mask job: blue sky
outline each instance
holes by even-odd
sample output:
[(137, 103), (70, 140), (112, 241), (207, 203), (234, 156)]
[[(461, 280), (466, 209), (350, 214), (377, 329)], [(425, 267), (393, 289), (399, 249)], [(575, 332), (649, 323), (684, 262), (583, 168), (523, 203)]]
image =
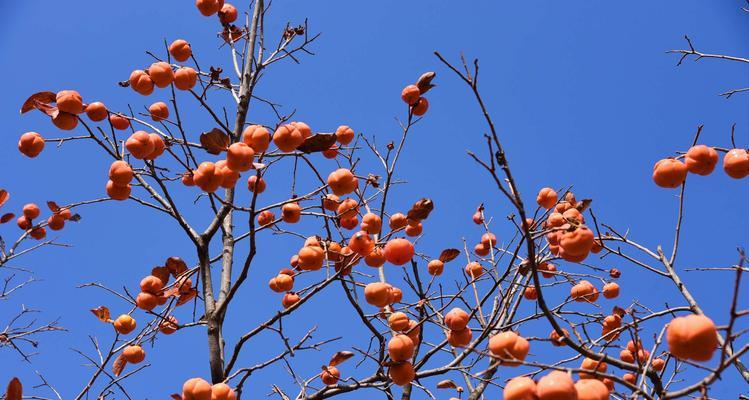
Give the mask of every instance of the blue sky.
[[(482, 152), (484, 125), (468, 91), (431, 54), (436, 50), (455, 61), (461, 52), (481, 60), (481, 86), (507, 150), (522, 193), (529, 202), (540, 187), (573, 185), (579, 197), (592, 198), (598, 216), (649, 246), (670, 246), (677, 206), (676, 192), (657, 188), (649, 179), (654, 161), (688, 147), (698, 124), (705, 124), (701, 142), (728, 148), (731, 123), (737, 123), (737, 145), (749, 147), (749, 97), (740, 95), (725, 101), (717, 93), (749, 85), (749, 70), (743, 65), (708, 60), (676, 66), (677, 57), (664, 51), (685, 46), (683, 35), (688, 34), (700, 51), (748, 55), (749, 15), (741, 11), (742, 1), (542, 2), (477, 1), (466, 4), (421, 1), (321, 2), (275, 0), (267, 24), (272, 38), (288, 20), (296, 24), (309, 17), (311, 31), (323, 33), (301, 65), (282, 63), (269, 70), (257, 92), (283, 105), (315, 130), (331, 131), (343, 123), (384, 143), (399, 135), (394, 117), (403, 117), (400, 89), (427, 70), (437, 71), (437, 88), (429, 93), (430, 111), (410, 136), (397, 178), (409, 181), (394, 193), (391, 211), (406, 210), (418, 197), (431, 196), (436, 206), (418, 250), (436, 256), (442, 248), (460, 246), (461, 240), (475, 241), (481, 233), (469, 220), (478, 202), (487, 203), (487, 212), (501, 221), (511, 210), (465, 152), (470, 149)], [(163, 40), (188, 39), (202, 64), (230, 67), (227, 49), (219, 49), (218, 22), (200, 16), (190, 1), (122, 1), (105, 3), (84, 0), (72, 2), (11, 2), (3, 5), (0, 28), (0, 76), (5, 77), (0, 113), (4, 125), (0, 155), (1, 185), (14, 196), (5, 208), (19, 209), (26, 201), (66, 203), (103, 196), (109, 161), (89, 143), (70, 143), (57, 150), (50, 144), (38, 159), (27, 160), (16, 151), (17, 136), (31, 129), (49, 137), (60, 134), (40, 113), (17, 114), (25, 97), (37, 91), (76, 88), (86, 101), (101, 100), (117, 109), (146, 106), (160, 95), (146, 99), (115, 84), (152, 61), (145, 50), (163, 53)], [(95, 322), (88, 309), (104, 304), (123, 312), (123, 304), (103, 292), (75, 287), (93, 281), (133, 290), (142, 276), (173, 254), (195, 262), (189, 243), (169, 220), (128, 203), (98, 205), (81, 210), (82, 221), (63, 230), (60, 240), (74, 247), (41, 250), (15, 264), (33, 269), (40, 281), (0, 305), (0, 321), (16, 312), (20, 303), (42, 310), (40, 320), (59, 319), (69, 332), (42, 336), (37, 355), (29, 366), (5, 348), (0, 354), (3, 365), (10, 363), (25, 382), (35, 382), (33, 369), (42, 372), (66, 398), (76, 395), (90, 372), (71, 348), (91, 351), (87, 335), (110, 339), (111, 329)], [(737, 260), (736, 246), (747, 246), (747, 183), (717, 173), (707, 178), (689, 176), (680, 268), (730, 265)], [(153, 367), (128, 385), (134, 398), (164, 398), (190, 376), (208, 376), (203, 331), (197, 329), (160, 340), (155, 350), (146, 349)], [(343, 336), (340, 342), (291, 361), (301, 376), (312, 376), (335, 350), (366, 345), (365, 331), (347, 321), (355, 315), (340, 303), (341, 289), (337, 287), (309, 304), (288, 326), (301, 331), (318, 324), (317, 339)], [(240, 295), (226, 330), (231, 337), (273, 314), (281, 298), (267, 291), (266, 282), (299, 246), (296, 240), (265, 237), (249, 288), (263, 296)], [(726, 322), (732, 274), (687, 272), (683, 276), (703, 306), (718, 324)], [(676, 301), (671, 285), (609, 259), (599, 265), (623, 269), (623, 296), (656, 307)], [(294, 393), (288, 374), (278, 367), (253, 376), (248, 384), (258, 396), (270, 393), (268, 382), (278, 382)], [(256, 340), (242, 359), (247, 365), (265, 359), (278, 349), (275, 339), (267, 335)], [(269, 177), (268, 202), (288, 197), (289, 177), (279, 170)], [(715, 398), (731, 398), (742, 383), (732, 368), (711, 393)], [(213, 127), (206, 116), (190, 115), (186, 119), (194, 135)], [(250, 121), (273, 123), (268, 110), (258, 106), (250, 111)], [(497, 226), (498, 240), (509, 239), (508, 226)], [(6, 224), (0, 231), (5, 238), (17, 234), (15, 228)], [(458, 275), (456, 263), (444, 278), (447, 285)], [(342, 367), (344, 377), (355, 372), (351, 361)], [(335, 169), (333, 161), (320, 161), (323, 169)], [(200, 206), (188, 212), (200, 221)], [(5, 368), (0, 381), (11, 377)]]

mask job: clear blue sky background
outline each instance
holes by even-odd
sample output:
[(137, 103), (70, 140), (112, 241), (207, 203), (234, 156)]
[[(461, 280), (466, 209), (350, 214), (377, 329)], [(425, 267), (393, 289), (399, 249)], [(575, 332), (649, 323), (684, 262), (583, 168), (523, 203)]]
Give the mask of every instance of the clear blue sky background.
[[(592, 198), (599, 217), (651, 247), (663, 242), (669, 250), (676, 212), (676, 192), (656, 188), (649, 178), (655, 160), (687, 148), (698, 125), (704, 123), (703, 142), (728, 148), (731, 123), (737, 123), (738, 146), (749, 147), (749, 94), (725, 100), (717, 93), (749, 84), (748, 66), (708, 60), (675, 67), (677, 57), (663, 51), (686, 46), (682, 36), (689, 33), (700, 50), (749, 56), (749, 15), (740, 11), (743, 1), (526, 2), (345, 2), (275, 1), (268, 20), (268, 35), (273, 38), (287, 20), (295, 24), (308, 17), (312, 31), (323, 34), (301, 66), (288, 63), (271, 68), (257, 92), (292, 109), (315, 130), (329, 131), (344, 123), (383, 142), (397, 138), (396, 116), (404, 115), (399, 90), (426, 70), (438, 71), (437, 88), (429, 95), (430, 111), (410, 137), (398, 177), (411, 182), (396, 191), (390, 211), (405, 210), (420, 196), (429, 196), (437, 203), (418, 250), (436, 256), (440, 249), (476, 241), (481, 232), (469, 221), (476, 204), (486, 202), (489, 213), (501, 221), (510, 209), (466, 155), (467, 148), (482, 151), (485, 127), (467, 90), (431, 54), (436, 49), (454, 61), (460, 52), (482, 59), (482, 86), (525, 198), (531, 202), (538, 187), (573, 185), (578, 196)], [(218, 22), (200, 16), (191, 1), (132, 1), (48, 1), (4, 2), (0, 22), (0, 76), (4, 77), (0, 108), (3, 132), (0, 150), (0, 184), (14, 196), (6, 207), (18, 210), (25, 201), (66, 203), (103, 196), (109, 162), (91, 143), (73, 143), (56, 150), (51, 144), (35, 161), (23, 157), (16, 151), (17, 136), (32, 129), (50, 137), (60, 134), (39, 112), (21, 116), (17, 112), (26, 95), (43, 90), (78, 89), (86, 101), (101, 100), (113, 108), (140, 107), (165, 96), (163, 91), (146, 99), (115, 84), (151, 61), (144, 50), (163, 52), (163, 40), (189, 39), (202, 65), (230, 66), (227, 49), (219, 49)], [(74, 286), (92, 281), (135, 290), (138, 280), (171, 254), (196, 262), (189, 244), (171, 221), (128, 203), (97, 205), (81, 210), (82, 221), (65, 229), (59, 239), (75, 247), (41, 250), (15, 264), (32, 268), (41, 280), (0, 305), (1, 322), (18, 310), (19, 302), (41, 310), (40, 321), (59, 319), (69, 332), (42, 336), (37, 355), (29, 366), (8, 348), (0, 351), (0, 382), (18, 374), (26, 383), (36, 382), (32, 370), (40, 370), (67, 398), (76, 395), (91, 372), (71, 347), (92, 353), (87, 335), (95, 335), (106, 344), (112, 329), (95, 321), (88, 310), (104, 303), (119, 313), (125, 306), (106, 293)], [(718, 172), (709, 178), (689, 176), (680, 268), (730, 265), (737, 260), (736, 245), (747, 245), (747, 180), (735, 181)], [(164, 398), (190, 376), (208, 376), (204, 331), (196, 329), (159, 340), (155, 349), (146, 348), (151, 368), (128, 384), (132, 398)], [(332, 287), (329, 293), (308, 304), (287, 327), (301, 331), (318, 324), (317, 339), (344, 336), (340, 342), (291, 361), (301, 377), (313, 376), (335, 350), (367, 346), (368, 335), (356, 323), (339, 287)], [(231, 313), (227, 340), (278, 310), (280, 297), (267, 291), (266, 282), (300, 245), (295, 239), (273, 240), (266, 236), (249, 287), (261, 296), (241, 295)], [(649, 277), (614, 259), (599, 265), (623, 269), (623, 296), (656, 308), (678, 302), (668, 281)], [(732, 273), (683, 273), (699, 301), (718, 323), (726, 323)], [(250, 378), (253, 399), (269, 393), (272, 381), (296, 394), (288, 374), (277, 367)], [(249, 366), (280, 350), (274, 337), (262, 336), (249, 344), (241, 361)], [(733, 398), (745, 386), (732, 368), (711, 394), (714, 398)], [(271, 174), (268, 202), (288, 196), (289, 174)], [(213, 127), (207, 117), (193, 114), (187, 118), (192, 136)], [(259, 107), (250, 111), (252, 121), (274, 123), (268, 111)], [(361, 377), (370, 372), (349, 362), (342, 367), (343, 375)], [(460, 265), (455, 262), (443, 280), (449, 287)], [(531, 351), (542, 360), (550, 347), (541, 345)], [(2, 228), (4, 238), (18, 233), (10, 223)], [(500, 241), (509, 237), (508, 227), (496, 227)], [(548, 327), (530, 329), (526, 334), (547, 335)], [(336, 168), (332, 161), (321, 161), (324, 171)], [(186, 205), (195, 193), (184, 191), (181, 198)], [(500, 371), (500, 378), (510, 377), (519, 371)], [(602, 302), (603, 313), (616, 303)], [(433, 389), (437, 378), (422, 382)], [(187, 310), (180, 310), (179, 319), (187, 320)], [(744, 308), (749, 291), (741, 290)], [(202, 203), (188, 214), (198, 216)], [(387, 273), (399, 277), (399, 268)]]

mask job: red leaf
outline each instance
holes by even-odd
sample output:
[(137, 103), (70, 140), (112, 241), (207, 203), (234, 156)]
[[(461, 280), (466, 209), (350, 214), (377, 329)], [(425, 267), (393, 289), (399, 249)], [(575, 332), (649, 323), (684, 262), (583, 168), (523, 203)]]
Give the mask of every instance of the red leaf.
[(450, 248), (442, 251), (439, 257), (439, 260), (443, 262), (448, 262), (453, 260), (460, 255), (460, 250), (454, 248)]
[(100, 321), (109, 323), (112, 322), (109, 309), (105, 306), (100, 306), (98, 307), (90, 310)]
[(336, 142), (336, 134), (327, 134), (319, 133), (309, 137), (305, 140), (303, 144), (296, 149), (305, 153), (319, 152), (327, 150)]
[(330, 361), (329, 366), (333, 367), (339, 365), (350, 358), (354, 356), (354, 353), (353, 353), (349, 351), (339, 351), (334, 354)]
[(15, 217), (15, 214), (13, 213), (7, 213), (3, 215), (0, 218), (0, 224), (6, 223)]
[(51, 212), (55, 213), (59, 212), (60, 208), (55, 201), (47, 201), (47, 205)]
[(127, 361), (124, 357), (122, 353), (118, 355), (118, 356), (114, 361), (112, 367), (112, 371), (115, 376), (119, 376), (123, 371), (127, 363)]
[(447, 379), (448, 380), (443, 380), (437, 383), (437, 388), (444, 389), (453, 389), (457, 388), (457, 386), (454, 381)]
[(210, 131), (202, 133), (200, 136), (200, 142), (202, 146), (208, 153), (216, 155), (221, 153), (222, 151), (226, 151), (230, 143), (230, 139), (228, 135), (219, 129), (215, 128)]
[(416, 85), (419, 89), (422, 95), (435, 86), (431, 82), (436, 77), (436, 73), (431, 71), (425, 73), (421, 75), (419, 79), (417, 80)]
[(10, 196), (8, 192), (4, 189), (0, 189), (0, 207), (1, 207), (6, 203)]
[(9, 382), (5, 396), (5, 400), (22, 400), (22, 385), (20, 381), (17, 377), (13, 377)]
[(176, 305), (178, 306), (182, 305), (191, 300), (197, 296), (197, 290), (196, 288), (192, 288), (189, 292), (183, 293), (180, 295)]
[(56, 101), (56, 94), (52, 92), (39, 92), (30, 96), (23, 104), (19, 113), (23, 114), (33, 109), (39, 109), (39, 104), (46, 104), (51, 103)]
[(407, 215), (408, 218), (413, 220), (420, 221), (426, 219), (434, 208), (434, 204), (430, 199), (426, 198), (422, 198), (416, 202), (408, 212)]

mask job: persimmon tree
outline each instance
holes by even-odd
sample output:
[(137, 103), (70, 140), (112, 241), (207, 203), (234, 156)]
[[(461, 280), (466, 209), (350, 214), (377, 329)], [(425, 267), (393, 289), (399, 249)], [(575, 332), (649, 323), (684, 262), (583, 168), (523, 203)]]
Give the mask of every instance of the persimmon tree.
[[(92, 341), (94, 352), (78, 351), (93, 367), (89, 379), (79, 385), (75, 398), (129, 397), (127, 387), (152, 379), (145, 372), (150, 350), (190, 328), (204, 331), (206, 352), (205, 375), (162, 384), (173, 386), (174, 399), (256, 398), (269, 388), (280, 399), (325, 399), (341, 395), (421, 398), (452, 397), (474, 399), (503, 396), (509, 400), (709, 397), (710, 386), (732, 367), (742, 384), (749, 384), (749, 373), (741, 358), (749, 351), (746, 317), (740, 303), (746, 256), (739, 248), (736, 264), (715, 269), (733, 270), (732, 300), (723, 316), (707, 315), (680, 276), (679, 249), (687, 181), (714, 173), (722, 156), (722, 170), (735, 180), (749, 177), (749, 153), (731, 137), (731, 147), (699, 144), (701, 130), (653, 167), (654, 184), (677, 193), (677, 224), (668, 249), (647, 247), (621, 227), (608, 225), (592, 199), (579, 198), (568, 188), (541, 188), (531, 195), (520, 192), (507, 150), (480, 88), (478, 60), (452, 59), (435, 52), (441, 78), (463, 81), (486, 125), (485, 148), (467, 154), (507, 206), (507, 223), (488, 214), (482, 204), (464, 210), (478, 228), (465, 243), (442, 243), (439, 236), (421, 235), (441, 210), (428, 197), (393, 205), (391, 192), (398, 189), (399, 162), (407, 148), (408, 138), (427, 114), (436, 72), (426, 72), (402, 90), (403, 113), (398, 120), (399, 135), (382, 144), (348, 126), (319, 131), (281, 111), (276, 103), (257, 91), (258, 83), (278, 62), (304, 62), (317, 38), (306, 23), (288, 24), (276, 39), (264, 28), (270, 5), (261, 0), (249, 3), (246, 12), (220, 0), (196, 0), (196, 9), (221, 27), (222, 51), (233, 66), (230, 71), (202, 67), (187, 41), (179, 38), (147, 53), (152, 59), (134, 70), (119, 86), (142, 95), (145, 102), (120, 111), (74, 90), (42, 91), (27, 98), (20, 112), (38, 111), (60, 130), (77, 132), (58, 136), (27, 131), (17, 145), (26, 157), (38, 157), (48, 142), (63, 147), (87, 141), (112, 160), (101, 190), (107, 196), (60, 207), (50, 202), (51, 217), (38, 224), (39, 209), (25, 208), (17, 222), (23, 233), (15, 246), (3, 250), (0, 267), (27, 251), (56, 242), (44, 240), (45, 228), (57, 229), (76, 216), (69, 210), (81, 206), (105, 206), (114, 201), (128, 201), (167, 217), (195, 250), (192, 254), (162, 254), (153, 268), (143, 266), (143, 280), (123, 283), (124, 291), (95, 283), (82, 284), (111, 294), (112, 303), (91, 306), (94, 316), (113, 327), (110, 336)], [(343, 294), (335, 306), (351, 308), (363, 332), (356, 347), (341, 350), (332, 338), (315, 338), (315, 326), (304, 332), (289, 332), (288, 323), (310, 300), (338, 286)], [(677, 304), (646, 304), (620, 297), (619, 269), (605, 267), (611, 259), (628, 266), (626, 272), (660, 280), (680, 296)], [(266, 317), (237, 336), (224, 331), (228, 319), (241, 317), (247, 305), (235, 302), (250, 280), (268, 280), (268, 293), (248, 293), (252, 296), (278, 295), (278, 310), (256, 310)], [(290, 266), (271, 272), (258, 266), (259, 236), (276, 234), (288, 242)], [(271, 358), (255, 359), (252, 349), (258, 337), (268, 334), (276, 336), (283, 349)], [(254, 372), (274, 366), (287, 373), (286, 381), (250, 384)], [(183, 122), (183, 115), (204, 112), (215, 127), (202, 133)], [(253, 107), (270, 107), (276, 119), (256, 122)], [(437, 242), (444, 250), (436, 255), (419, 251), (422, 241)], [(460, 279), (449, 281), (443, 271), (456, 264), (462, 271)], [(14, 379), (5, 398), (20, 398), (20, 383)], [(208, 216), (206, 224), (188, 217), (187, 207)], [(269, 202), (264, 192), (288, 193), (283, 201)], [(24, 250), (15, 249), (29, 237), (43, 241)], [(147, 101), (154, 92), (167, 97), (168, 102)], [(301, 219), (312, 221), (313, 231), (298, 228)], [(227, 98), (236, 104), (235, 111), (218, 106)], [(376, 169), (364, 170), (361, 159), (372, 159)], [(266, 180), (271, 169), (286, 182)], [(319, 161), (324, 158), (336, 160), (335, 169)], [(704, 57), (692, 49), (681, 54)], [(320, 362), (320, 350), (329, 352)]]

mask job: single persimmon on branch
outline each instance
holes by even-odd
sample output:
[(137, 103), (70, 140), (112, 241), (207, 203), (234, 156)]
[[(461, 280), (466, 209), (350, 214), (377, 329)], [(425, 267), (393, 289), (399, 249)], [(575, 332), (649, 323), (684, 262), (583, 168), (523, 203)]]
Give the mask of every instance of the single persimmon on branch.
[[(408, 142), (427, 114), (438, 74), (427, 71), (402, 89), (398, 134), (381, 143), (345, 124), (316, 131), (257, 88), (278, 62), (303, 63), (319, 34), (311, 34), (308, 20), (286, 24), (280, 33), (265, 32), (271, 2), (255, 0), (241, 8), (220, 0), (196, 0), (196, 11), (217, 23), (221, 45), (232, 72), (204, 63), (185, 38), (165, 42), (163, 50), (153, 49), (119, 86), (147, 98), (155, 93), (168, 99), (116, 109), (71, 89), (35, 93), (24, 102), (21, 113), (37, 110), (58, 129), (77, 133), (59, 138), (28, 131), (21, 136), (17, 148), (30, 159), (41, 155), (48, 141), (60, 148), (85, 144), (109, 158), (108, 165), (101, 165), (103, 198), (50, 209), (53, 214), (38, 225), (39, 207), (27, 205), (17, 223), (24, 232), (13, 247), (3, 248), (0, 269), (18, 256), (54, 241), (19, 248), (28, 236), (43, 241), (46, 228), (54, 230), (80, 218), (70, 212), (76, 206), (129, 202), (168, 217), (195, 252), (153, 254), (154, 266), (140, 266), (144, 278), (115, 289), (94, 281), (79, 285), (80, 290), (102, 290), (112, 300), (90, 306), (94, 318), (113, 327), (108, 335), (89, 337), (90, 348), (74, 350), (91, 370), (87, 379), (69, 390), (74, 398), (133, 398), (129, 388), (151, 386), (155, 375), (141, 372), (165, 367), (148, 355), (189, 329), (205, 331), (205, 341), (184, 343), (189, 348), (205, 346), (205, 373), (175, 382), (159, 380), (179, 400), (255, 398), (265, 394), (284, 399), (326, 399), (343, 395), (408, 399), (445, 397), (475, 399), (504, 396), (506, 400), (597, 400), (613, 398), (662, 399), (710, 395), (711, 386), (733, 367), (749, 385), (749, 374), (742, 360), (749, 350), (747, 315), (740, 301), (746, 256), (739, 248), (737, 264), (712, 271), (736, 271), (727, 315), (707, 315), (681, 277), (683, 260), (678, 260), (687, 180), (713, 174), (723, 156), (722, 170), (734, 180), (749, 177), (749, 152), (737, 145), (732, 130), (730, 148), (699, 143), (701, 125), (688, 148), (656, 162), (652, 178), (657, 187), (679, 190), (677, 220), (669, 255), (661, 246), (651, 249), (601, 219), (591, 199), (578, 199), (570, 188), (541, 188), (533, 198), (521, 192), (510, 154), (479, 85), (479, 60), (452, 62), (435, 52), (447, 75), (465, 83), (487, 128), (484, 151), (467, 153), (499, 193), (507, 221), (489, 214), (483, 205), (465, 210), (477, 227), (460, 244), (429, 236), (429, 222), (444, 212), (428, 196), (395, 203)], [(350, 348), (340, 348), (341, 336), (317, 338), (318, 326), (299, 327), (299, 311), (325, 294), (338, 297), (329, 309), (354, 316), (343, 322), (359, 332)], [(634, 293), (626, 300), (618, 280), (624, 272), (660, 280), (680, 296), (675, 304), (643, 304)], [(258, 263), (266, 250), (259, 240), (269, 236), (282, 240), (290, 258), (288, 266), (270, 272)], [(240, 294), (251, 299), (273, 294), (279, 299), (277, 309), (254, 309), (236, 301)], [(0, 336), (0, 342), (17, 346), (40, 331), (28, 325), (25, 336)], [(187, 126), (182, 117), (201, 113), (211, 126)], [(267, 293), (256, 293), (248, 283), (267, 280)], [(275, 118), (259, 122), (258, 107), (267, 107)], [(423, 251), (433, 240), (442, 250), (434, 255)], [(21, 287), (6, 283), (7, 294)], [(444, 273), (457, 266), (459, 277)], [(235, 111), (220, 105), (233, 100)], [(255, 379), (262, 369), (275, 372)]]

